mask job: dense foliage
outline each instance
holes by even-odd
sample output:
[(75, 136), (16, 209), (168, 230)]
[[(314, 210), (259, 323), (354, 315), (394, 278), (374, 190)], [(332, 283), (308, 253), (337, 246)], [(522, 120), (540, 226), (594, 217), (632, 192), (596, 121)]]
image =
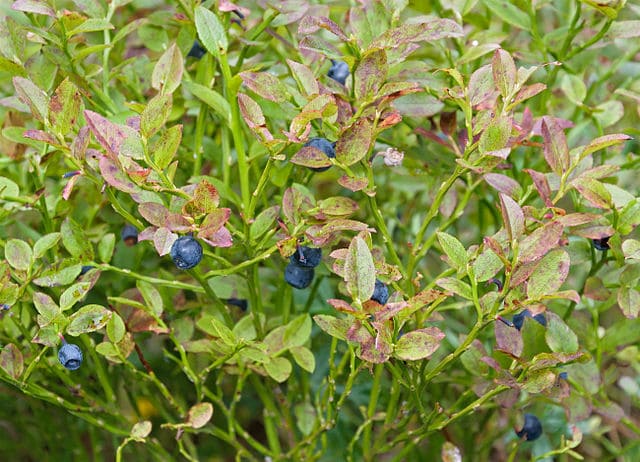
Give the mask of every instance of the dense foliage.
[(640, 114), (640, 5), (622, 0), (487, 0), (231, 1), (18, 0), (0, 2), (0, 248), (0, 460), (219, 460), (364, 461), (640, 460), (640, 236), (638, 130)]

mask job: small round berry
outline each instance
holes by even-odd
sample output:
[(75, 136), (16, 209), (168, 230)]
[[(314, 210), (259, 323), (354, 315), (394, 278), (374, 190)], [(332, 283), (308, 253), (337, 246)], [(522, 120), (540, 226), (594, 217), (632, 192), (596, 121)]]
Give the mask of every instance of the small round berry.
[(170, 251), (170, 255), (175, 265), (180, 269), (184, 270), (193, 268), (201, 262), (203, 255), (203, 250), (201, 244), (196, 239), (191, 236), (182, 236), (173, 243)]
[(534, 316), (532, 314), (527, 308), (519, 314), (514, 315), (513, 320), (513, 325), (517, 330), (521, 330), (522, 326), (523, 326), (525, 317), (533, 318), (535, 320), (540, 324), (545, 327), (547, 326), (547, 322), (544, 314), (540, 313)]
[[(331, 142), (325, 138), (317, 137), (310, 139), (306, 144), (305, 142), (304, 147), (313, 147), (323, 152), (327, 157), (332, 158), (336, 158), (335, 151), (335, 142)], [(329, 166), (325, 167), (310, 168), (317, 172), (322, 172), (327, 170), (331, 167)]]
[(322, 256), (322, 250), (319, 248), (315, 248), (304, 246), (299, 246), (294, 253), (290, 258), (291, 263), (298, 265), (298, 266), (314, 268), (320, 264)]
[(94, 266), (90, 265), (83, 265), (81, 268), (80, 276), (81, 275), (83, 275), (90, 271), (90, 270), (94, 268)]
[(389, 292), (388, 288), (384, 283), (377, 279), (376, 278), (375, 284), (374, 291), (370, 299), (375, 301), (381, 305), (385, 305), (389, 298)]
[(81, 366), (83, 359), (83, 355), (81, 350), (78, 346), (74, 344), (70, 344), (65, 342), (59, 350), (58, 355), (59, 362), (67, 369), (72, 371), (77, 369)]
[(542, 432), (542, 427), (541, 423), (537, 417), (531, 414), (524, 414), (524, 424), (521, 430), (515, 432), (519, 438), (524, 438), (528, 441), (533, 441), (537, 439), (541, 436)]
[(289, 263), (286, 268), (284, 277), (286, 282), (293, 287), (297, 289), (304, 289), (308, 287), (311, 283), (313, 279), (314, 275), (314, 269), (300, 266), (292, 263)]
[(332, 65), (327, 74), (327, 76), (341, 84), (345, 86), (346, 80), (350, 73), (349, 65), (343, 61), (332, 60)]
[(561, 372), (560, 372), (558, 376), (559, 378), (564, 380), (568, 380), (568, 373), (565, 371)]
[(189, 57), (193, 57), (197, 59), (201, 59), (206, 53), (206, 49), (202, 47), (202, 45), (196, 40), (195, 40), (192, 47), (188, 53), (187, 56)]
[(135, 245), (138, 241), (138, 231), (136, 227), (132, 225), (128, 224), (123, 227), (121, 233), (121, 237), (124, 242), (127, 246), (131, 246)]
[(597, 239), (592, 239), (592, 244), (594, 248), (601, 251), (605, 251), (611, 248), (608, 242), (610, 238), (611, 237), (603, 237), (605, 238)]
[(246, 311), (248, 308), (248, 303), (246, 299), (229, 298), (225, 300), (225, 303), (235, 306), (239, 307), (242, 311)]

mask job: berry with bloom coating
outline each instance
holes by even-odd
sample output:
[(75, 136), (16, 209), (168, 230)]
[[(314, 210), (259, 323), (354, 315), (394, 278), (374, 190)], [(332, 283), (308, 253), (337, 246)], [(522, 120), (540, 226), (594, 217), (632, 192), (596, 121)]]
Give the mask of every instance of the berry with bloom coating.
[(547, 326), (547, 322), (545, 316), (541, 313), (534, 316), (532, 314), (527, 308), (519, 314), (514, 315), (513, 320), (513, 325), (517, 330), (521, 330), (522, 326), (523, 326), (525, 317), (533, 318), (535, 320), (540, 324), (545, 327)]
[(304, 267), (315, 268), (320, 264), (322, 256), (322, 250), (319, 248), (315, 248), (304, 246), (299, 246), (294, 253), (290, 258), (291, 263)]
[(138, 241), (138, 231), (136, 227), (132, 225), (128, 224), (123, 227), (121, 233), (121, 237), (127, 246), (131, 246), (135, 245)]
[(199, 242), (191, 236), (182, 236), (173, 243), (170, 251), (170, 255), (175, 265), (180, 269), (184, 270), (193, 268), (201, 262), (203, 255), (203, 249)]
[(81, 366), (83, 359), (83, 355), (81, 349), (77, 345), (64, 342), (63, 345), (58, 352), (58, 358), (60, 363), (67, 369), (72, 371), (77, 369)]
[(293, 287), (297, 289), (303, 289), (308, 287), (311, 283), (313, 279), (314, 275), (314, 269), (305, 267), (299, 266), (293, 263), (289, 263), (285, 270), (285, 281)]
[(342, 61), (332, 60), (332, 65), (327, 74), (327, 76), (339, 83), (345, 85), (346, 80), (350, 73), (350, 70), (348, 64)]
[(388, 300), (389, 296), (389, 292), (388, 288), (384, 283), (377, 279), (376, 278), (375, 284), (374, 291), (370, 299), (375, 301), (381, 305), (385, 305)]
[(520, 431), (516, 431), (517, 436), (520, 438), (524, 438), (528, 441), (533, 441), (540, 437), (542, 433), (542, 427), (541, 423), (537, 417), (531, 414), (525, 414), (524, 416), (525, 418), (523, 427)]
[[(335, 142), (331, 142), (325, 138), (317, 137), (310, 139), (306, 144), (305, 142), (304, 147), (313, 147), (323, 152), (327, 157), (332, 158), (336, 158), (335, 151)], [(331, 167), (329, 166), (325, 167), (310, 168), (313, 170), (318, 172), (322, 172), (327, 170)]]

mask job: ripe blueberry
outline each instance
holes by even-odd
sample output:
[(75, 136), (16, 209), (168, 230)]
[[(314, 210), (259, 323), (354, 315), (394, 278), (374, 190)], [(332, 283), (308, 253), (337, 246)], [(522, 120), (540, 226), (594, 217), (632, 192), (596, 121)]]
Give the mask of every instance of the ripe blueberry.
[(67, 369), (72, 371), (77, 369), (81, 366), (83, 359), (83, 355), (81, 349), (77, 345), (64, 342), (62, 347), (58, 350), (58, 358), (60, 363)]
[(541, 423), (537, 417), (531, 414), (525, 414), (524, 417), (525, 418), (523, 427), (520, 431), (516, 431), (517, 436), (520, 438), (524, 437), (527, 441), (531, 441), (535, 440), (541, 436), (542, 432), (542, 427)]
[(389, 291), (387, 286), (383, 283), (380, 280), (376, 279), (375, 284), (374, 291), (370, 299), (375, 301), (381, 305), (385, 305), (389, 298)]
[(182, 236), (173, 243), (170, 251), (170, 255), (175, 265), (180, 269), (184, 270), (194, 268), (202, 260), (203, 254), (203, 249), (199, 242), (191, 236)]
[(523, 326), (525, 317), (533, 318), (535, 320), (540, 324), (545, 327), (548, 325), (546, 319), (542, 313), (532, 316), (531, 312), (527, 308), (525, 310), (518, 314), (514, 315), (513, 320), (513, 325), (517, 330), (521, 330), (522, 326)]
[(603, 251), (610, 249), (608, 242), (610, 238), (611, 237), (603, 237), (605, 238), (597, 239), (592, 239), (592, 246), (598, 250)]
[(342, 61), (332, 60), (332, 65), (327, 74), (327, 76), (341, 84), (345, 85), (346, 80), (350, 73), (350, 70), (348, 64)]
[[(310, 139), (306, 144), (305, 142), (304, 147), (313, 147), (323, 152), (327, 157), (332, 158), (336, 158), (335, 151), (335, 142), (331, 142), (324, 138), (317, 137)], [(327, 170), (331, 167), (329, 166), (325, 167), (310, 168), (313, 170), (318, 172), (322, 172)]]
[(200, 43), (196, 40), (195, 40), (192, 47), (188, 53), (187, 56), (189, 57), (193, 57), (197, 59), (201, 59), (206, 53), (206, 49), (204, 49)]
[(561, 372), (560, 372), (558, 376), (559, 378), (564, 380), (568, 380), (568, 373), (565, 371)]
[(290, 258), (290, 262), (299, 266), (313, 268), (319, 265), (321, 261), (322, 255), (322, 250), (319, 248), (313, 248), (305, 246), (299, 246), (294, 253)]
[(293, 263), (289, 263), (285, 270), (285, 280), (288, 284), (297, 289), (303, 289), (308, 287), (311, 283), (313, 279), (314, 275), (314, 268), (303, 267)]
[(246, 299), (229, 298), (229, 299), (224, 300), (227, 304), (239, 307), (242, 311), (246, 311), (248, 307), (248, 303)]
[(83, 265), (81, 268), (80, 276), (85, 274), (89, 271), (94, 268), (94, 266), (88, 265)]
[(132, 246), (136, 244), (138, 240), (138, 231), (136, 227), (132, 225), (128, 224), (123, 227), (121, 233), (121, 237), (127, 246)]

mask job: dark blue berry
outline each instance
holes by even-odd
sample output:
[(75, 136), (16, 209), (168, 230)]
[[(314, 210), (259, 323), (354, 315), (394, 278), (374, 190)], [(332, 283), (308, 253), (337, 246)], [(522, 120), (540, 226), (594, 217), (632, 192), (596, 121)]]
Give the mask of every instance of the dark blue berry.
[(189, 57), (193, 57), (197, 59), (201, 59), (206, 53), (206, 49), (202, 47), (202, 45), (196, 40), (195, 40), (193, 45), (187, 55)]
[(0, 311), (3, 311), (8, 310), (12, 307), (10, 305), (6, 304), (0, 304)]
[(246, 311), (248, 308), (248, 303), (246, 299), (229, 298), (229, 299), (224, 300), (227, 304), (239, 307), (242, 311)]
[(350, 73), (350, 70), (348, 64), (342, 61), (332, 60), (332, 65), (327, 74), (327, 76), (341, 84), (345, 85), (346, 80)]
[(132, 246), (136, 244), (138, 240), (138, 231), (136, 227), (132, 225), (128, 224), (123, 227), (121, 233), (121, 237), (127, 246)]
[(175, 241), (172, 246), (170, 251), (170, 255), (175, 265), (180, 269), (184, 270), (194, 268), (202, 260), (203, 254), (203, 249), (199, 242), (191, 236), (182, 236)]
[(385, 305), (389, 298), (389, 291), (387, 286), (383, 283), (380, 280), (376, 279), (375, 284), (374, 291), (370, 299), (375, 301), (381, 305)]
[(308, 287), (311, 283), (313, 279), (314, 275), (314, 269), (312, 268), (303, 267), (293, 263), (289, 263), (285, 270), (285, 280), (288, 284), (297, 289), (303, 289)]
[(70, 344), (65, 342), (58, 352), (58, 357), (59, 361), (66, 369), (71, 370), (77, 370), (81, 366), (83, 359), (83, 355), (81, 350), (78, 346), (74, 344)]
[(85, 274), (89, 271), (94, 268), (94, 266), (88, 265), (83, 265), (81, 269), (80, 275), (84, 275)]
[[(304, 147), (313, 147), (323, 152), (327, 157), (332, 158), (336, 158), (335, 151), (335, 143), (328, 140), (324, 138), (317, 137), (310, 139), (306, 144), (305, 142)], [(325, 167), (310, 168), (315, 171), (320, 172), (328, 170), (330, 166)]]
[(592, 239), (592, 246), (598, 250), (603, 251), (610, 249), (608, 242), (610, 238), (611, 237), (603, 237), (605, 238), (597, 239)]
[(564, 380), (568, 380), (568, 373), (566, 372), (560, 372), (558, 376), (559, 378)]
[(523, 326), (525, 317), (533, 318), (535, 320), (540, 324), (545, 327), (547, 326), (547, 322), (545, 317), (542, 313), (532, 316), (531, 312), (527, 308), (519, 314), (514, 315), (513, 320), (514, 327), (518, 330), (521, 330), (522, 326)]
[(521, 430), (516, 432), (517, 436), (520, 438), (524, 438), (528, 441), (533, 441), (537, 439), (541, 436), (542, 432), (542, 427), (541, 423), (537, 417), (531, 414), (524, 414), (524, 424)]
[(317, 267), (320, 264), (322, 256), (322, 250), (319, 248), (315, 248), (304, 246), (299, 246), (294, 253), (290, 258), (291, 263), (296, 264), (299, 266), (313, 268)]

